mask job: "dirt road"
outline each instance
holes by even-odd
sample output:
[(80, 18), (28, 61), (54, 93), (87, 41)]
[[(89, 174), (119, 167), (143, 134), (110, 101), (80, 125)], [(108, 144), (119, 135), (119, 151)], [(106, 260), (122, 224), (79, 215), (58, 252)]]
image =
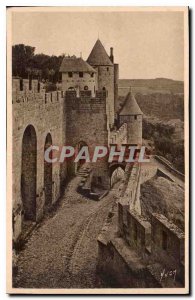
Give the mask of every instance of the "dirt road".
[(104, 223), (108, 213), (115, 201), (116, 190), (109, 191), (111, 192), (101, 200), (97, 202), (86, 198), (76, 192), (75, 188), (80, 178), (76, 177), (68, 184), (63, 198), (55, 214), (51, 217), (44, 220), (39, 228), (35, 229), (24, 248), (19, 254), (18, 265), (19, 269), (18, 274), (14, 281), (15, 287), (32, 288), (89, 288), (100, 287), (100, 284), (96, 277), (96, 266), (98, 245), (97, 244), (97, 237)]

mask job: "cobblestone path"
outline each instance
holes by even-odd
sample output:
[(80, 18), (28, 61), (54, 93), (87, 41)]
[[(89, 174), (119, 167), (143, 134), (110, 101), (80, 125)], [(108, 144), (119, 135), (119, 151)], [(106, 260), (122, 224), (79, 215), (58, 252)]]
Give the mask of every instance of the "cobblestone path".
[(24, 249), (20, 252), (18, 262), (18, 274), (14, 281), (14, 287), (33, 288), (89, 288), (100, 287), (100, 283), (96, 277), (96, 266), (98, 246), (97, 243), (97, 237), (104, 223), (110, 209), (115, 202), (115, 198), (116, 190), (109, 191), (111, 192), (101, 200), (97, 202), (86, 198), (76, 192), (75, 188), (80, 178), (76, 177), (68, 184), (63, 198), (55, 214), (51, 217), (44, 220), (39, 228), (35, 229), (26, 244)]

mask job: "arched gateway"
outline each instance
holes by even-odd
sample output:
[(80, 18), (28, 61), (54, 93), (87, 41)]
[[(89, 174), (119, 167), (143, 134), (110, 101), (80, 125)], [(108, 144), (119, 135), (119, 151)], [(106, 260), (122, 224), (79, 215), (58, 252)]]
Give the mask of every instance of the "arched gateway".
[(36, 195), (37, 173), (37, 139), (35, 130), (33, 126), (32, 125), (28, 125), (25, 130), (23, 135), (22, 146), (22, 161), (21, 184), (21, 194), (23, 206), (24, 215), (23, 220), (26, 221), (36, 221)]

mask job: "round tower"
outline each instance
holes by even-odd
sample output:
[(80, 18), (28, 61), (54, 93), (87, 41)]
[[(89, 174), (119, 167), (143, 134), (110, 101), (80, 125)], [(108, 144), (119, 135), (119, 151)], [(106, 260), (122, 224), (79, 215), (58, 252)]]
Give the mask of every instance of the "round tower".
[(133, 145), (142, 145), (142, 120), (143, 114), (139, 106), (138, 105), (136, 100), (134, 96), (131, 91), (127, 94), (127, 95), (122, 108), (119, 113), (119, 125), (121, 126), (122, 124), (127, 123), (127, 143)]
[(95, 44), (87, 60), (87, 61), (97, 72), (97, 79), (98, 89), (101, 90), (106, 90), (107, 94), (107, 113), (109, 126), (112, 127), (114, 123), (114, 65), (113, 48), (111, 51), (111, 57), (109, 58), (108, 54), (107, 54), (105, 49), (100, 40), (98, 39)]

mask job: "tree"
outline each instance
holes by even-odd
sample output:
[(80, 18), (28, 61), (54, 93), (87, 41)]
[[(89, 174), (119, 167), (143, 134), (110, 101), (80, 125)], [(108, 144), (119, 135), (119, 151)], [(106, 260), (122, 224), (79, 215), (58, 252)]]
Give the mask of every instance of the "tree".
[(30, 64), (30, 62), (34, 55), (35, 47), (27, 46), (23, 44), (20, 44), (12, 46), (12, 68), (13, 76), (19, 76), (24, 78), (28, 75), (27, 70)]
[(12, 46), (12, 64), (13, 76), (18, 76), (24, 78), (37, 78), (52, 81), (50, 82), (55, 83), (60, 80), (60, 76), (59, 69), (64, 56), (63, 54), (59, 56), (54, 55), (50, 56), (42, 53), (38, 54), (35, 54), (35, 47), (27, 46), (22, 44)]

